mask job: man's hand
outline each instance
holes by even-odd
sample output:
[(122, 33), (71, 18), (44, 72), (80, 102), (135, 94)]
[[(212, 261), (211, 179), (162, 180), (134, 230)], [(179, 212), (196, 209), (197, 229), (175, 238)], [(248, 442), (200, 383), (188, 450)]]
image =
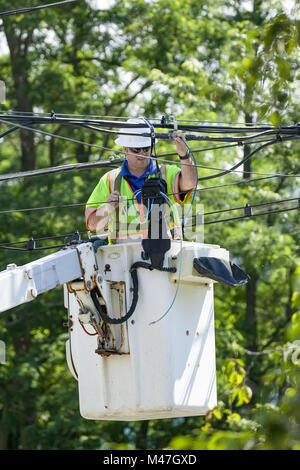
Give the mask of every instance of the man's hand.
[(114, 192), (110, 193), (107, 199), (106, 204), (108, 205), (107, 207), (109, 208), (109, 212), (113, 212), (111, 211), (116, 208), (119, 204), (120, 193), (117, 191), (112, 191)]
[(113, 191), (108, 197), (105, 205), (100, 207), (94, 212), (90, 215), (88, 222), (88, 226), (89, 230), (100, 232), (103, 231), (108, 222), (110, 215), (119, 204), (120, 193), (117, 191)]
[(181, 131), (177, 131), (174, 135), (174, 140), (176, 147), (177, 153), (178, 153), (180, 157), (184, 157), (187, 154), (188, 150), (185, 144), (185, 140), (184, 135)]
[[(179, 185), (180, 191), (185, 192), (192, 190), (197, 184), (197, 174), (196, 169), (190, 157), (181, 162), (181, 172), (180, 176)], [(180, 157), (185, 157), (190, 152), (185, 144), (185, 140), (184, 135), (181, 131), (177, 131), (174, 135), (174, 139), (176, 147), (177, 152)]]

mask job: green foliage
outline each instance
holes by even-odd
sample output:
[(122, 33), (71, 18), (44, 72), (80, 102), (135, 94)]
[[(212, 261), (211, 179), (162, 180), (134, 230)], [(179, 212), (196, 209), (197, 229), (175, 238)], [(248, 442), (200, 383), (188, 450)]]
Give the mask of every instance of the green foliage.
[[(58, 8), (7, 18), (0, 26), (0, 32), (10, 45), (8, 53), (0, 50), (0, 79), (6, 82), (7, 101), (0, 106), (7, 110), (68, 113), (88, 115), (160, 117), (174, 113), (178, 119), (226, 122), (262, 121), (274, 124), (292, 124), (300, 121), (299, 94), (299, 7), (288, 11), (283, 1), (260, 2), (180, 0), (116, 0), (110, 7), (98, 11), (88, 2), (77, 2)], [(2, 314), (0, 322), (0, 339), (6, 342), (6, 364), (0, 364), (0, 449), (219, 449), (300, 449), (300, 395), (299, 370), (300, 310), (299, 218), (295, 212), (269, 214), (249, 220), (206, 225), (205, 242), (221, 245), (229, 250), (233, 259), (249, 273), (251, 281), (241, 289), (230, 289), (220, 285), (215, 286), (215, 306), (218, 406), (204, 417), (181, 418), (140, 423), (86, 421), (79, 415), (77, 385), (67, 368), (64, 349), (68, 333), (63, 326), (66, 316), (61, 289), (54, 290), (27, 304)], [(44, 207), (85, 202), (104, 171), (94, 170), (52, 175), (0, 184), (0, 210)], [(20, 132), (13, 132), (0, 141), (0, 173), (108, 158), (111, 152), (36, 134), (31, 143), (35, 158), (21, 146)], [(202, 183), (195, 199), (205, 205), (205, 212), (299, 196), (297, 179), (284, 176), (245, 184), (244, 175), (237, 173)], [(84, 231), (83, 206), (73, 208), (0, 214), (0, 243), (69, 234), (77, 230)], [(260, 173), (299, 173), (299, 142), (275, 144), (258, 153), (251, 161), (251, 170)], [(227, 148), (197, 153), (200, 177), (211, 173), (203, 167), (227, 168), (242, 157), (241, 149)], [(57, 126), (42, 128), (55, 134), (114, 149), (116, 145), (110, 136), (80, 128)], [(42, 254), (0, 251), (0, 271), (12, 262), (23, 264)], [(0, 0), (0, 11), (18, 8), (17, 1)], [(173, 144), (158, 143), (157, 152), (174, 151)], [(234, 182), (238, 185), (210, 188)], [(31, 5), (39, 5), (41, 0), (32, 0)], [(9, 128), (1, 123), (1, 132)], [(46, 243), (63, 242), (63, 238)]]

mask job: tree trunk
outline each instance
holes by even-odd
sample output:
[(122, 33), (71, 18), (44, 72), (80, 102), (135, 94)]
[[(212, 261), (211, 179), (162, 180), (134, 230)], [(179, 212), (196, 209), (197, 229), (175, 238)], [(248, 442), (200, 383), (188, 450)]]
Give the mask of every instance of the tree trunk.
[[(244, 163), (243, 169), (244, 173), (243, 174), (243, 178), (247, 179), (250, 177), (251, 167), (251, 158)], [(245, 144), (244, 147), (244, 157), (250, 153), (251, 151), (251, 146), (247, 144)], [(245, 119), (246, 123), (252, 123), (252, 116), (248, 113), (246, 111), (245, 115)]]
[(3, 425), (4, 425), (7, 413), (7, 405), (8, 404), (4, 403), (1, 414), (0, 427), (0, 450), (7, 450), (7, 434)]
[(285, 314), (287, 322), (288, 321), (290, 321), (293, 314), (293, 312), (294, 314), (296, 310), (297, 309), (292, 307), (292, 300), (294, 292), (294, 278), (296, 270), (296, 264), (295, 264), (288, 270), (287, 275), (288, 295), (288, 300), (286, 304)]
[(147, 420), (143, 421), (142, 421), (138, 430), (136, 438), (136, 449), (141, 450), (146, 450), (147, 448), (147, 437), (149, 421)]
[[(33, 110), (33, 104), (30, 95), (29, 72), (30, 66), (30, 62), (27, 57), (28, 53), (28, 47), (32, 39), (30, 32), (24, 36), (17, 25), (4, 18), (3, 20), (5, 33), (10, 53), (11, 60), (12, 76), (14, 84), (14, 90), (9, 94), (12, 95), (18, 111), (27, 112), (31, 113)], [(21, 170), (23, 171), (35, 169), (36, 164), (36, 155), (34, 141), (34, 133), (20, 128), (21, 154)]]
[(256, 298), (258, 277), (253, 275), (246, 285), (246, 316), (245, 314), (246, 325), (245, 326), (248, 343), (247, 348), (253, 351), (257, 351), (257, 327), (256, 304)]

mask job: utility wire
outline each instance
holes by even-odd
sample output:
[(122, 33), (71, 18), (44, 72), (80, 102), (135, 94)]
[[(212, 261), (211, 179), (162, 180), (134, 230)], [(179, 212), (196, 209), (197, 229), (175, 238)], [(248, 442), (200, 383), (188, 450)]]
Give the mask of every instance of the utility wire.
[[(59, 235), (53, 235), (44, 237), (40, 237), (36, 238), (31, 237), (32, 240), (36, 242), (39, 241), (45, 241), (52, 240), (65, 239), (63, 240), (69, 239), (75, 235), (80, 236), (85, 234), (89, 235), (90, 232), (86, 231), (76, 231), (74, 235), (74, 233), (70, 233)], [(14, 245), (27, 243), (30, 241), (28, 240), (19, 240), (21, 241), (9, 242), (2, 242), (1, 245), (4, 246), (14, 246)]]
[[(222, 170), (216, 169), (222, 172), (197, 179), (201, 181), (225, 175), (233, 171), (245, 162), (260, 150), (279, 141), (283, 141), (293, 139), (299, 139), (299, 126), (282, 126), (279, 130), (270, 127), (250, 137), (232, 138), (221, 138), (201, 137), (199, 140), (222, 140), (226, 142), (230, 141), (236, 143), (227, 145), (230, 146), (243, 145), (246, 140), (251, 139), (253, 144), (255, 138), (275, 134), (277, 135), (275, 139), (268, 140), (245, 157), (231, 168), (226, 170)], [(0, 175), (0, 181), (17, 178), (23, 178), (27, 176), (32, 176), (71, 170), (76, 169), (89, 169), (94, 167), (111, 166), (115, 166), (123, 161), (121, 160), (114, 163), (98, 162), (93, 163), (64, 165), (63, 166), (17, 173), (6, 175)], [(49, 120), (48, 118), (34, 122), (32, 116), (30, 122), (26, 121), (27, 126), (13, 123), (11, 115), (9, 120), (0, 118), (0, 122), (13, 125), (14, 127), (5, 132), (2, 136), (20, 128), (47, 135), (52, 137), (70, 141), (74, 143), (78, 143), (107, 150), (112, 150), (96, 145), (64, 137), (28, 127), (28, 125), (46, 123), (58, 122), (56, 118)], [(192, 126), (193, 130), (201, 132), (248, 132), (250, 128), (237, 128), (206, 126), (196, 126)], [(120, 131), (112, 131), (88, 125), (86, 122), (70, 120), (66, 124), (79, 126), (98, 131), (116, 134), (120, 134)], [(44, 210), (53, 208), (72, 207), (89, 204), (83, 203), (71, 204), (63, 206), (54, 206), (17, 210), (21, 211)], [(229, 209), (211, 212), (207, 214), (225, 212), (244, 208), (232, 208)], [(105, 123), (109, 128), (117, 124), (120, 128), (120, 123), (106, 121)], [(272, 174), (267, 177), (284, 176), (298, 176), (300, 175), (289, 174), (285, 175), (281, 174)], [(122, 127), (142, 127), (138, 125), (133, 126), (127, 123), (122, 123)], [(236, 184), (240, 184), (244, 182), (236, 182), (226, 185), (220, 185), (215, 187), (221, 187)], [(170, 134), (158, 134), (157, 137), (166, 138)], [(197, 136), (189, 136), (190, 140), (198, 140)], [(0, 213), (16, 212), (16, 210), (1, 211)], [(277, 204), (281, 202), (286, 202), (286, 200), (272, 202), (271, 204)], [(170, 128), (170, 125), (156, 125), (159, 127), (166, 127)], [(169, 160), (160, 160), (165, 162), (174, 164), (174, 162)], [(214, 169), (200, 165), (195, 166), (208, 169)], [(186, 130), (191, 128), (191, 126), (181, 126)], [(284, 136), (279, 135), (279, 131), (289, 135)], [(195, 189), (201, 191), (214, 187)], [(257, 132), (258, 128), (251, 128), (251, 131)], [(188, 163), (181, 163), (181, 165), (196, 165)], [(205, 149), (198, 149), (195, 151), (205, 151)], [(18, 119), (24, 119), (23, 116), (18, 116)], [(257, 207), (265, 204), (263, 203), (254, 206)], [(255, 142), (263, 142), (263, 139)], [(222, 149), (226, 146), (217, 147)], [(158, 157), (151, 156), (157, 160)], [(106, 203), (104, 201), (97, 204)], [(143, 156), (150, 159), (151, 157)], [(258, 180), (267, 178), (259, 178)], [(221, 222), (216, 221), (210, 223)], [(236, 218), (229, 220), (236, 220)]]
[[(46, 206), (29, 208), (12, 209), (2, 210), (0, 211), (0, 215), (13, 213), (20, 212), (18, 213), (27, 212), (31, 212), (45, 210), (54, 210), (59, 209), (72, 208), (86, 206), (99, 206), (107, 203), (105, 201), (99, 201), (95, 202), (87, 203), (89, 202), (74, 203), (59, 205)], [(270, 178), (273, 178), (273, 176), (269, 176), (267, 177), (254, 179), (237, 182), (230, 183), (226, 184), (201, 188), (195, 188), (195, 192), (208, 190), (213, 189), (217, 189), (234, 185), (241, 184), (247, 184), (258, 181), (263, 180)], [(136, 200), (134, 196), (131, 198), (126, 198), (126, 202), (132, 202)], [(284, 202), (288, 200), (281, 200), (277, 201), (271, 203)], [(229, 210), (242, 209), (243, 207), (238, 208), (229, 209)], [(290, 200), (296, 200), (299, 198), (287, 199)], [(166, 194), (166, 196), (172, 196), (172, 194)], [(181, 192), (178, 194), (185, 194), (185, 192)], [(111, 202), (117, 202), (116, 200)], [(152, 198), (155, 199), (155, 197)]]
[[(207, 225), (226, 222), (239, 220), (243, 219), (247, 219), (263, 215), (268, 215), (272, 214), (292, 211), (300, 208), (300, 198), (289, 198), (276, 201), (270, 201), (262, 203), (254, 204), (248, 204), (244, 206), (213, 211), (202, 214), (200, 214), (204, 216), (228, 212), (238, 210), (244, 210), (244, 215), (230, 218), (214, 220), (210, 221), (204, 221), (202, 225)], [(15, 245), (20, 244), (27, 243), (28, 245), (28, 240), (22, 240), (24, 241), (10, 242), (5, 242), (0, 245), (0, 249), (12, 249), (26, 251), (32, 251), (35, 249), (49, 249), (63, 247), (67, 244), (62, 245), (56, 245), (48, 247), (41, 247), (32, 249), (15, 247)], [(269, 210), (265, 212), (252, 213), (252, 208), (262, 207), (264, 206), (281, 204), (292, 201), (298, 201), (298, 206), (283, 209)], [(39, 241), (51, 240), (56, 239), (62, 238), (66, 239), (75, 235), (73, 234), (64, 234), (66, 235), (51, 236), (32, 239), (34, 242)], [(191, 227), (195, 227), (197, 224), (193, 223), (189, 225), (184, 224), (185, 228)], [(89, 234), (91, 232), (76, 232), (78, 236), (85, 233)], [(192, 215), (191, 218), (196, 217), (198, 215)]]
[[(215, 178), (229, 173), (233, 171), (244, 163), (256, 153), (265, 147), (274, 143), (285, 141), (287, 140), (300, 139), (300, 136), (296, 135), (291, 135), (286, 137), (278, 136), (275, 139), (269, 140), (264, 144), (256, 149), (246, 156), (239, 162), (231, 168), (227, 170), (224, 170), (217, 174), (199, 178), (200, 182), (202, 180)], [(11, 131), (18, 127), (24, 129), (39, 133), (53, 137), (80, 144), (111, 151), (112, 149), (94, 144), (90, 144), (86, 142), (73, 139), (61, 136), (19, 124), (16, 124), (15, 128), (10, 130)], [(0, 118), (0, 122), (15, 125), (15, 123)], [(174, 161), (160, 159), (160, 161), (169, 163), (174, 164)], [(144, 156), (144, 158), (152, 158), (155, 160), (160, 157), (157, 155), (156, 157), (152, 156), (150, 157)], [(181, 165), (186, 165), (190, 166), (195, 164), (181, 162)], [(123, 153), (123, 151), (116, 149), (115, 152)], [(239, 141), (238, 145), (243, 145), (243, 142)], [(68, 123), (72, 125), (78, 124), (73, 122)], [(299, 128), (295, 125), (297, 132), (299, 132)], [(142, 125), (136, 124), (134, 126), (140, 126)], [(197, 165), (197, 167), (202, 167), (204, 166)], [(50, 120), (50, 122), (54, 122)]]
[[(271, 211), (263, 212), (256, 213), (249, 215), (244, 214), (243, 216), (239, 216), (231, 218), (222, 219), (209, 221), (205, 221), (204, 220), (203, 225), (208, 225), (217, 223), (221, 223), (238, 220), (245, 219), (250, 219), (250, 218), (264, 215), (268, 215), (278, 213), (286, 212), (295, 210), (299, 210), (299, 206), (295, 207)], [(196, 226), (196, 224), (194, 224), (185, 227), (192, 227)]]
[[(276, 201), (270, 201), (262, 203), (255, 204), (247, 203), (247, 206), (252, 208), (256, 207), (260, 207), (268, 205), (280, 204), (293, 201), (300, 201), (300, 199), (298, 198), (287, 198), (289, 199), (284, 199)], [(220, 213), (228, 212), (236, 210), (244, 210), (246, 206), (242, 206), (238, 207), (232, 208), (218, 210), (210, 212), (205, 213), (202, 215), (210, 215)]]
[[(1, 122), (15, 126), (19, 128), (27, 130), (45, 135), (74, 143), (84, 145), (95, 148), (98, 148), (102, 150), (110, 150), (112, 149), (106, 147), (100, 146), (96, 144), (92, 144), (82, 141), (62, 136), (54, 134), (44, 131), (23, 125), (19, 124), (16, 124), (10, 121), (6, 120), (0, 119), (0, 123)], [(119, 150), (115, 150), (116, 152), (120, 152), (124, 153), (123, 151)], [(2, 137), (0, 134), (0, 138)]]
[[(242, 220), (248, 220), (252, 217), (281, 213), (285, 212), (284, 213), (295, 210), (299, 210), (299, 205), (298, 207), (286, 208), (287, 209), (278, 210), (263, 212), (255, 213), (257, 214), (245, 215), (231, 218), (216, 220), (208, 221), (204, 221), (202, 225), (208, 225), (218, 223), (222, 223), (231, 221)], [(58, 248), (62, 248), (66, 246), (66, 244), (59, 245), (55, 245), (43, 247), (36, 247), (32, 249), (15, 247), (9, 246), (18, 243), (28, 243), (28, 240), (23, 242), (14, 242), (9, 245), (8, 244), (4, 245), (4, 244), (0, 245), (0, 249), (4, 250), (27, 251), (45, 250)], [(185, 225), (185, 228), (194, 227), (198, 224), (192, 224), (190, 225)], [(48, 239), (56, 238), (58, 237), (51, 237)]]
[[(213, 177), (221, 176), (230, 172), (235, 173), (251, 174), (262, 175), (273, 177), (294, 177), (298, 178), (300, 175), (292, 173), (285, 174), (283, 173), (266, 173), (250, 171), (238, 170), (233, 170), (233, 167), (229, 169), (225, 169), (198, 164), (180, 162), (180, 166), (195, 166), (202, 169), (213, 170), (221, 172)], [(154, 160), (159, 158), (159, 161), (163, 163), (178, 164), (174, 160), (164, 159), (160, 158), (162, 154), (157, 154), (156, 157), (152, 156), (140, 155), (141, 157)], [(232, 147), (240, 144), (231, 144), (231, 145), (219, 147), (212, 147), (203, 149), (203, 151), (208, 150), (213, 150), (221, 148)], [(267, 143), (277, 143), (278, 141), (276, 138), (271, 140), (267, 140)], [(294, 137), (286, 138), (284, 140), (291, 140), (300, 139), (300, 137)], [(202, 151), (202, 150), (197, 150), (191, 149), (193, 153)], [(234, 167), (236, 168), (242, 164), (241, 161)], [(255, 152), (261, 150), (261, 146), (255, 150)], [(177, 153), (167, 154), (168, 155), (177, 155)], [(246, 156), (247, 159), (252, 158), (248, 156)], [(243, 158), (242, 163), (246, 162)], [(202, 180), (201, 176), (198, 181)], [(264, 142), (263, 140), (258, 142)]]
[[(287, 198), (289, 199), (284, 199), (276, 201), (270, 201), (262, 203), (255, 204), (247, 203), (246, 205), (238, 207), (218, 210), (204, 213), (202, 214), (195, 214), (190, 217), (196, 219), (200, 216), (204, 216), (218, 214), (240, 210), (244, 210), (244, 215), (236, 217), (205, 222), (203, 224), (207, 224), (216, 223), (233, 220), (260, 215), (265, 215), (270, 213), (274, 213), (300, 209), (300, 198)], [(287, 202), (291, 202), (292, 201), (297, 201), (299, 205), (291, 208), (281, 209), (273, 211), (254, 213), (252, 213), (252, 209), (255, 208), (273, 205), (283, 204)]]
[(267, 177), (248, 179), (250, 180), (243, 180), (230, 183), (223, 184), (219, 185), (210, 186), (202, 188), (197, 188), (197, 191), (204, 191), (214, 189), (219, 189), (224, 187), (228, 187), (238, 185), (245, 184), (249, 184), (263, 180), (270, 179), (278, 177), (279, 176), (265, 176)]
[[(278, 139), (275, 139), (263, 144), (251, 152), (247, 155), (241, 160), (239, 162), (229, 169), (216, 174), (211, 175), (199, 178), (198, 177), (198, 181), (202, 181), (222, 176), (227, 174), (230, 173), (250, 159), (253, 155), (264, 148), (273, 144), (278, 143)], [(288, 137), (281, 137), (280, 141), (287, 140), (291, 139)]]
[[(269, 125), (241, 125), (237, 126), (204, 125), (178, 124), (178, 130), (208, 133), (265, 133), (265, 132), (273, 134), (281, 133), (286, 134), (299, 134), (299, 127), (296, 125), (286, 126), (288, 125), (283, 125), (277, 128)], [(136, 129), (145, 127), (144, 123), (132, 123), (107, 120), (68, 118), (59, 117), (52, 111), (50, 117), (46, 115), (47, 116), (18, 115), (8, 114), (10, 115), (0, 115), (1, 118), (20, 122), (25, 121), (29, 118), (34, 119), (36, 124), (56, 123), (65, 124), (83, 124), (96, 125), (108, 128), (112, 128), (116, 127), (119, 129), (125, 128)], [(151, 123), (154, 127), (174, 131), (174, 122), (166, 121), (162, 121), (159, 123)], [(157, 135), (164, 140), (170, 138), (169, 134)], [(191, 136), (192, 141), (197, 136)], [(145, 134), (145, 137), (149, 137), (149, 134)], [(117, 133), (121, 133), (122, 131), (117, 131)]]
[[(255, 135), (238, 137), (218, 137), (218, 138), (207, 136), (186, 135), (186, 140), (213, 140), (227, 142), (238, 142), (267, 135), (299, 135), (300, 129), (300, 125), (282, 125), (277, 128), (270, 126), (241, 126), (237, 127), (229, 126), (203, 126), (199, 125), (179, 124), (176, 130), (181, 130), (185, 132), (190, 131), (202, 133), (210, 133), (225, 134), (232, 133), (236, 134), (241, 133), (247, 134), (252, 133), (256, 133)], [(124, 133), (121, 129), (138, 129), (146, 126), (142, 123), (132, 123), (116, 121), (69, 118), (61, 118), (56, 116), (54, 112), (51, 112), (51, 116), (41, 117), (24, 116), (20, 115), (0, 115), (0, 118), (7, 121), (21, 122), (23, 121), (27, 122), (30, 117), (36, 124), (51, 124), (56, 123), (70, 125), (82, 125), (101, 126), (101, 128), (95, 128), (95, 130), (104, 131), (103, 127), (108, 128), (118, 127), (118, 131), (110, 131), (120, 135)], [(174, 123), (168, 123), (164, 122), (159, 124), (150, 124), (156, 128), (168, 129), (173, 132), (165, 133), (156, 133), (156, 137), (163, 140), (167, 140), (171, 139), (175, 128)], [(125, 135), (137, 135), (134, 133), (127, 130)], [(145, 137), (151, 137), (150, 133), (141, 134)]]
[[(267, 128), (273, 127), (268, 123), (250, 122), (252, 123), (244, 122), (234, 122), (218, 121), (200, 120), (178, 119), (177, 118), (177, 122), (199, 123), (212, 124), (221, 124), (242, 126), (246, 126), (249, 128), (256, 126), (263, 126)], [(108, 118), (125, 120), (125, 122), (130, 118), (134, 118), (137, 116), (112, 116), (108, 115), (104, 116), (102, 115), (80, 114), (74, 114), (70, 113), (68, 114), (58, 113), (54, 113), (59, 117), (89, 117), (101, 119), (106, 119)], [(12, 115), (17, 114), (23, 115), (36, 116), (49, 116), (49, 113), (43, 112), (29, 112), (13, 110), (0, 110), (0, 113), (8, 113)], [(157, 121), (161, 122), (164, 116), (163, 117), (157, 118), (149, 117), (148, 119), (151, 121)]]
[(43, 247), (36, 247), (32, 249), (27, 248), (15, 247), (4, 246), (0, 246), (0, 249), (9, 250), (20, 251), (24, 251), (28, 252), (29, 251), (46, 250), (51, 249), (63, 248), (66, 246), (63, 244), (59, 245), (55, 245)]
[(61, 1), (45, 5), (40, 6), (23, 8), (4, 12), (0, 12), (0, 17), (10, 16), (13, 15), (17, 15), (25, 13), (43, 9), (66, 4), (77, 1), (78, 0), (63, 0), (65, 1)]
[(109, 160), (104, 160), (97, 162), (89, 163), (78, 163), (46, 168), (45, 169), (29, 170), (23, 172), (19, 172), (8, 174), (0, 175), (0, 181), (6, 181), (16, 179), (29, 177), (40, 176), (51, 174), (64, 172), (76, 170), (84, 170), (96, 168), (108, 167), (117, 168), (119, 164), (123, 162), (123, 160), (114, 160), (115, 156)]
[[(115, 167), (123, 162), (124, 157), (124, 152), (120, 150), (103, 147), (99, 147), (103, 149), (122, 153), (122, 156), (111, 156), (109, 162), (107, 160), (99, 162), (79, 163), (54, 167), (49, 167), (44, 169), (32, 170), (28, 170), (24, 172), (19, 172), (0, 175), (0, 181), (4, 181), (9, 180), (34, 176), (38, 176), (66, 171), (88, 169), (105, 166), (110, 167)], [(180, 162), (180, 166), (196, 166), (197, 168), (220, 171), (220, 173), (213, 177), (221, 176), (229, 172), (253, 174), (270, 176), (271, 177), (300, 177), (300, 175), (291, 173), (287, 174), (279, 173), (265, 173), (249, 171), (242, 171), (229, 169), (229, 170), (197, 164), (197, 165), (189, 163)], [(161, 159), (158, 154), (156, 157), (143, 155), (142, 157), (148, 159), (158, 160), (163, 163), (177, 164), (174, 161), (166, 159)], [(84, 143), (80, 141), (75, 141), (72, 139), (64, 138), (73, 142)], [(115, 160), (115, 158), (123, 158), (122, 160)], [(88, 145), (93, 146), (93, 144), (85, 144)], [(198, 180), (202, 180), (203, 177), (198, 179)], [(207, 179), (211, 178), (204, 178)]]
[[(298, 201), (300, 208), (300, 198), (289, 198), (276, 201), (270, 201), (262, 203), (255, 204), (247, 203), (247, 206), (243, 206), (217, 210), (208, 212), (201, 214), (203, 216), (216, 214), (235, 211), (236, 210), (242, 210), (270, 205), (275, 205), (282, 204), (288, 202), (294, 201)], [(87, 203), (76, 203), (72, 204), (69, 204), (57, 206), (39, 207), (34, 208), (14, 209), (10, 210), (0, 211), (0, 214), (7, 214), (15, 212), (28, 212), (44, 210), (49, 210), (65, 208), (76, 207), (88, 205)], [(69, 237), (72, 235), (70, 234), (51, 237), (51, 239), (56, 238)], [(47, 237), (35, 239), (36, 241), (40, 241), (50, 239)], [(190, 216), (190, 218), (197, 218), (198, 213)], [(103, 201), (96, 204), (103, 204), (106, 202)], [(26, 241), (22, 242), (14, 242), (15, 243), (25, 243)], [(2, 243), (2, 245), (7, 245), (7, 243)], [(87, 233), (85, 232), (79, 232), (82, 233)], [(92, 203), (93, 205), (96, 203)], [(155, 199), (155, 197), (152, 198)]]
[[(78, 120), (66, 120), (54, 118), (46, 118), (33, 121), (34, 117), (30, 121), (26, 118), (25, 124), (18, 124), (12, 120), (14, 116), (9, 116), (8, 120), (6, 116), (0, 116), (0, 122), (13, 125), (14, 127), (2, 134), (0, 138), (4, 137), (8, 133), (12, 132), (20, 128), (47, 135), (53, 137), (71, 141), (82, 144), (98, 147), (97, 145), (85, 143), (81, 141), (77, 141), (64, 137), (38, 130), (27, 126), (34, 124), (54, 124), (52, 123), (66, 124), (89, 129), (94, 131), (116, 135), (124, 135), (139, 136), (142, 134), (132, 133), (123, 133), (119, 131), (112, 131), (86, 124), (84, 121)], [(239, 145), (243, 145), (243, 141), (257, 137), (274, 134), (274, 130), (268, 130), (254, 136), (238, 138), (215, 138), (202, 136), (198, 138), (193, 135), (187, 135), (185, 136), (187, 140), (199, 140), (206, 141), (204, 140), (230, 142), (232, 143), (218, 148), (224, 148)], [(172, 140), (174, 134), (156, 134), (157, 137), (163, 140)], [(18, 120), (24, 121), (24, 117), (19, 117)], [(141, 127), (141, 124), (133, 124), (134, 127), (138, 126)], [(131, 124), (125, 123), (127, 127)], [(144, 136), (148, 136), (147, 132)]]

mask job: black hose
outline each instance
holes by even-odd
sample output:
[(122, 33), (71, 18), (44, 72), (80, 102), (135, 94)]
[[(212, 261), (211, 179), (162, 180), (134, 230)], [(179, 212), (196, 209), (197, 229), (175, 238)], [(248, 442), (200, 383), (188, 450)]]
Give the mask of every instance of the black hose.
[(96, 288), (91, 291), (91, 296), (95, 306), (102, 320), (107, 323), (114, 324), (121, 324), (127, 321), (131, 317), (135, 310), (138, 300), (138, 280), (136, 268), (132, 266), (130, 270), (131, 275), (133, 284), (133, 296), (132, 303), (129, 310), (125, 316), (121, 318), (112, 318), (104, 312), (104, 310), (99, 301)]
[[(120, 318), (112, 318), (104, 312), (104, 310), (99, 301), (96, 288), (91, 291), (91, 296), (95, 306), (102, 320), (107, 323), (112, 324), (121, 324), (127, 321), (131, 317), (135, 310), (138, 300), (138, 284), (137, 269), (141, 267), (149, 270), (158, 269), (153, 267), (150, 263), (140, 261), (133, 264), (130, 269), (130, 273), (132, 278), (133, 286), (133, 296), (131, 305), (129, 310), (126, 315)], [(160, 268), (159, 271), (170, 272), (176, 272), (176, 268), (174, 267), (169, 268)]]

